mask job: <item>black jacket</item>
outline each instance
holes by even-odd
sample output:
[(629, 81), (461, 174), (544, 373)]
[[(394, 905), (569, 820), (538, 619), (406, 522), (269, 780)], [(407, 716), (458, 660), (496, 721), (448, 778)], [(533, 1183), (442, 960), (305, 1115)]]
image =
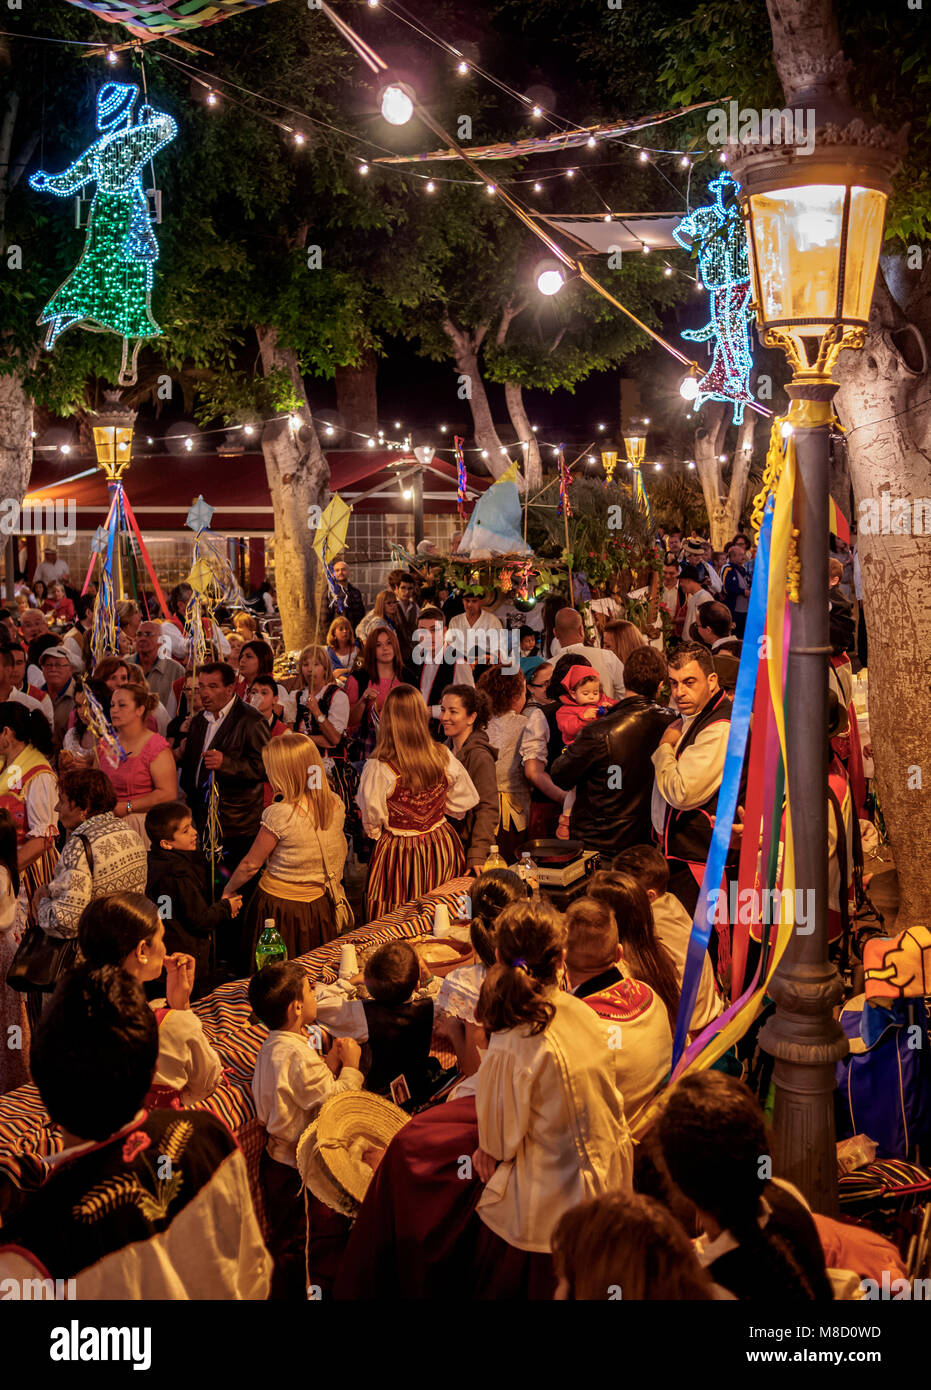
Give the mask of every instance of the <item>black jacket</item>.
[[(223, 766), (217, 772), (220, 823), (224, 837), (254, 836), (258, 831), (263, 810), (265, 773), (262, 758), (262, 749), (270, 736), (269, 729), (259, 712), (236, 696), (233, 706), (209, 747), (224, 754)], [(206, 818), (209, 769), (201, 767), (199, 778), (197, 773), (203, 750), (208, 724), (203, 710), (191, 722), (180, 770), (181, 782), (198, 828), (202, 828)]]
[[(169, 952), (181, 951), (193, 955), (196, 963), (196, 978), (203, 975), (209, 970), (211, 954), (211, 939), (216, 930), (231, 920), (229, 900), (218, 897), (215, 903), (210, 902), (210, 872), (208, 862), (201, 851), (167, 850), (153, 845), (148, 854), (147, 896), (158, 905), (164, 922), (166, 947)], [(167, 913), (162, 913), (160, 899), (166, 899)]]
[(365, 615), (365, 604), (361, 593), (351, 582), (339, 591), (344, 605), (341, 612), (336, 597), (330, 595), (327, 606), (328, 623), (332, 623), (337, 617), (346, 617), (354, 630)]
[(651, 841), (651, 803), (654, 774), (651, 758), (669, 724), (677, 717), (674, 712), (647, 702), (641, 695), (627, 695), (614, 708), (581, 730), (569, 748), (554, 762), (549, 775), (562, 790), (578, 789), (570, 820), (570, 836), (609, 860), (624, 849)]

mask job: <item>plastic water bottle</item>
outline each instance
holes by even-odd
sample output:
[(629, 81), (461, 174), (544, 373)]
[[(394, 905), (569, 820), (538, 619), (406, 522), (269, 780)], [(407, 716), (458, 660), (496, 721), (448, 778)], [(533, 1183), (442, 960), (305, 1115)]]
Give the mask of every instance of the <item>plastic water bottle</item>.
[(539, 892), (539, 880), (537, 867), (529, 852), (523, 852), (518, 870), (519, 875), (528, 886), (532, 897), (536, 897)]
[(263, 969), (265, 965), (287, 960), (287, 950), (284, 942), (275, 925), (274, 919), (265, 919), (264, 927), (257, 944), (255, 958), (257, 970)]
[(483, 872), (487, 872), (493, 869), (504, 869), (508, 868), (506, 860), (502, 857), (496, 844), (491, 844), (488, 855), (483, 865)]

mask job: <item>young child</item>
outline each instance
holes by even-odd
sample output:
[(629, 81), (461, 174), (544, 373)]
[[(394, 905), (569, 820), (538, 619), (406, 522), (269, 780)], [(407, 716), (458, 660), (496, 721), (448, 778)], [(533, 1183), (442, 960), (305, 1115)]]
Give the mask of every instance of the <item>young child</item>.
[(237, 916), (243, 902), (240, 895), (211, 901), (209, 864), (198, 846), (198, 838), (189, 807), (179, 801), (160, 803), (147, 812), (145, 825), (150, 844), (148, 856), (147, 895), (158, 905), (164, 921), (166, 946), (169, 951), (182, 951), (194, 957), (196, 969), (195, 997), (200, 997), (212, 987), (210, 977), (216, 966), (215, 938), (217, 930)]
[(317, 1009), (313, 982), (295, 960), (267, 965), (249, 981), (249, 1003), (260, 1021), (270, 1030), (259, 1051), (252, 1086), (257, 1115), (267, 1131), (267, 1143), (261, 1159), (260, 1176), (269, 1228), (268, 1248), (275, 1261), (271, 1298), (305, 1298), (305, 1255), (306, 1229), (302, 1183), (297, 1170), (297, 1143), (323, 1101), (335, 1093), (363, 1088), (359, 1043), (347, 1037), (337, 1038), (326, 1060), (316, 1051), (305, 1029), (316, 1021)]
[[(415, 1105), (426, 1099), (440, 1069), (429, 1066), (434, 1014), (433, 994), (439, 991), (440, 982), (423, 970), (414, 949), (406, 942), (399, 940), (382, 944), (367, 960), (361, 977), (371, 999), (348, 1001), (339, 986), (321, 988), (317, 1002), (317, 1021), (330, 1032), (341, 1032), (370, 1048), (370, 1062), (366, 1070), (365, 1090), (395, 1099), (401, 1106)], [(392, 1090), (392, 1084), (400, 1080), (404, 1087)], [(421, 989), (424, 973), (428, 976), (425, 988)]]
[[(616, 701), (602, 698), (600, 678), (590, 666), (577, 665), (569, 668), (561, 682), (564, 693), (560, 698), (560, 704), (556, 714), (556, 723), (567, 747), (571, 745), (580, 730), (596, 718), (614, 706)], [(577, 794), (574, 787), (564, 801), (557, 828), (557, 838), (568, 839), (571, 810)]]
[[(637, 880), (646, 893), (651, 905), (656, 939), (666, 948), (673, 960), (680, 989), (692, 930), (692, 919), (678, 898), (668, 892), (669, 866), (659, 849), (644, 843), (622, 851), (613, 862), (615, 871), (626, 873)], [(722, 1012), (723, 1004), (716, 987), (711, 959), (706, 951), (688, 1037), (693, 1038)]]

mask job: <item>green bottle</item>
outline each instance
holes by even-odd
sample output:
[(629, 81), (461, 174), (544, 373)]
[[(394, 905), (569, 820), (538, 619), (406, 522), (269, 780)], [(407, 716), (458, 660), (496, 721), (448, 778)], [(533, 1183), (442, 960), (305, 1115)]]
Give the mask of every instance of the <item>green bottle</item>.
[(287, 950), (284, 942), (276, 928), (274, 919), (269, 918), (264, 920), (264, 927), (257, 944), (255, 958), (257, 971), (263, 969), (265, 965), (287, 960)]

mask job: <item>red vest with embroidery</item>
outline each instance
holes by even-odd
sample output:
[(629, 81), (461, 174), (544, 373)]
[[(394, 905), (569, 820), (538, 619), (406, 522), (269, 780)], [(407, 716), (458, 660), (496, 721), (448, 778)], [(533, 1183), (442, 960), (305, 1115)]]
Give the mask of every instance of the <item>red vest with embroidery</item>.
[[(388, 825), (389, 830), (416, 831), (422, 833), (435, 826), (444, 819), (448, 790), (448, 784), (445, 775), (440, 781), (420, 792), (415, 792), (402, 784), (399, 774), (395, 787), (387, 799)], [(388, 764), (396, 774), (398, 769)]]

